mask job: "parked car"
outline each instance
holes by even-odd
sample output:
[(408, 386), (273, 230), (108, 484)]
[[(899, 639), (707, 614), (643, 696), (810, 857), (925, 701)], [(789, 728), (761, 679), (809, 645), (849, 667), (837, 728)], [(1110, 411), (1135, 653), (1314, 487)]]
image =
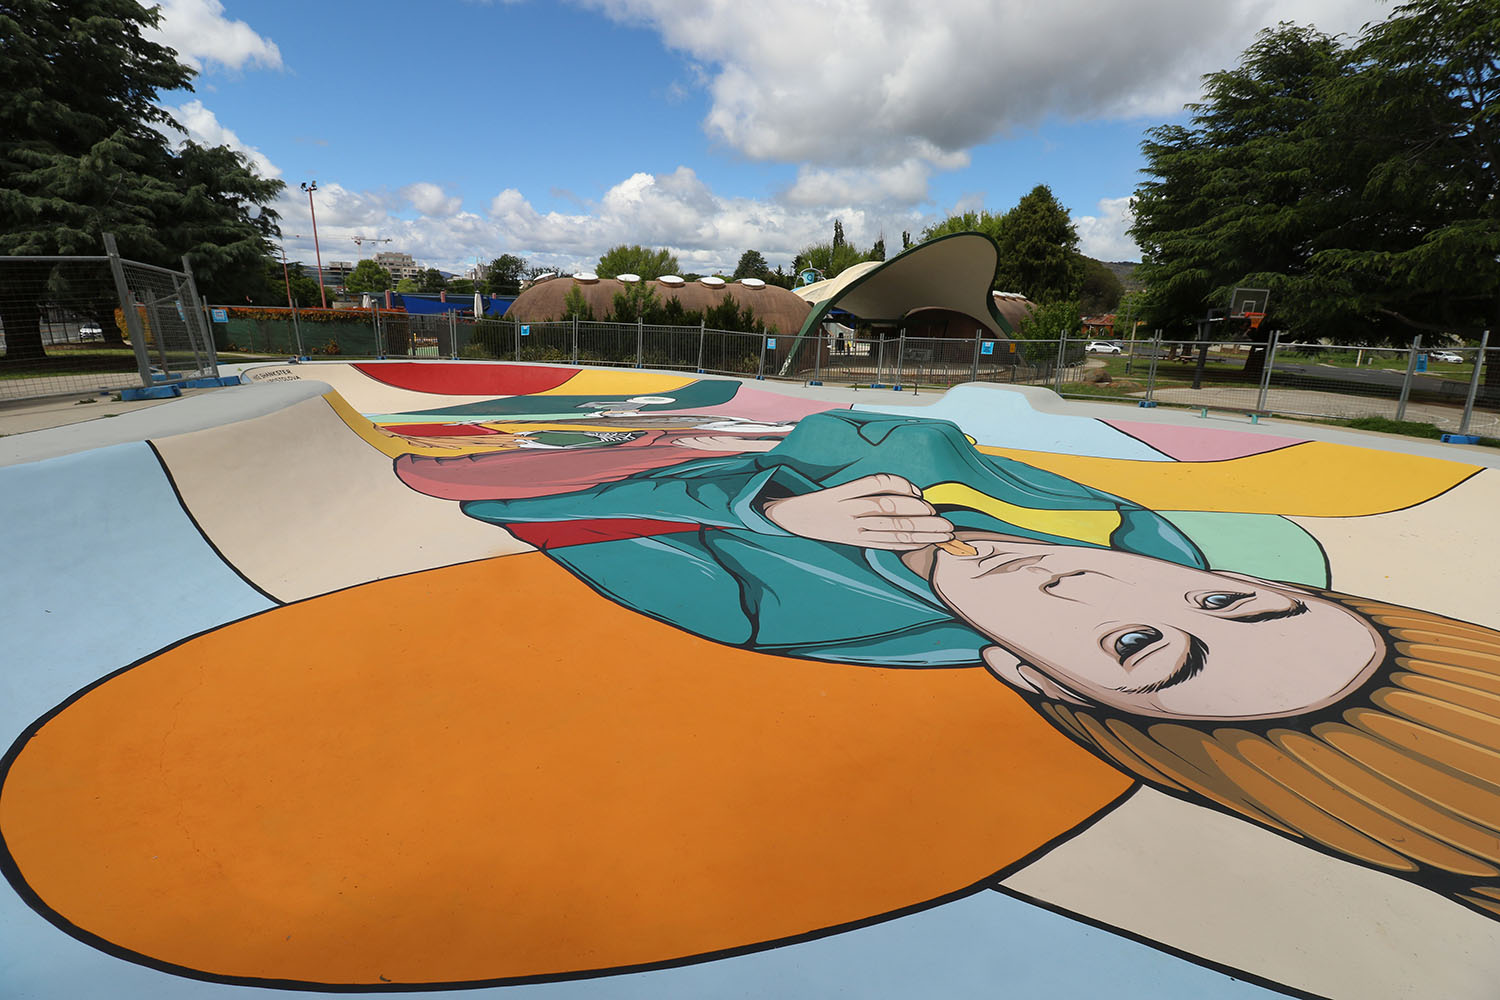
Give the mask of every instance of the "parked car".
[(102, 339), (102, 330), (98, 323), (94, 322), (85, 322), (79, 326), (78, 333), (81, 340), (93, 340)]
[(1087, 344), (1085, 349), (1087, 353), (1102, 354), (1118, 354), (1122, 353), (1122, 348), (1117, 344), (1108, 342), (1094, 341)]
[(1430, 360), (1443, 363), (1460, 364), (1466, 360), (1463, 357), (1453, 352), (1447, 351), (1432, 351), (1429, 356)]

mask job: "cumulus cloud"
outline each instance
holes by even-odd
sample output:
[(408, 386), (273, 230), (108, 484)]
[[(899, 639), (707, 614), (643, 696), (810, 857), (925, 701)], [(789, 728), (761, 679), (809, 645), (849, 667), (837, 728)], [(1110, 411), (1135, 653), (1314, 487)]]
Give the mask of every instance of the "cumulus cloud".
[(458, 196), (450, 196), (439, 185), (429, 182), (418, 182), (402, 188), (400, 193), (417, 211), (426, 216), (447, 217), (457, 214), (462, 204), (462, 198)]
[(650, 27), (671, 47), (705, 67), (712, 105), (704, 124), (710, 136), (755, 159), (824, 165), (888, 166), (952, 156), (1015, 128), (1032, 126), (1050, 116), (1085, 119), (1171, 114), (1197, 95), (1200, 75), (1232, 64), (1259, 29), (1282, 19), (1312, 22), (1325, 31), (1350, 31), (1387, 13), (1380, 0), (1156, 0), (947, 0), (939, 10), (920, 0), (766, 0), (752, 5), (728, 0), (575, 0), (624, 23)]
[(283, 67), (281, 54), (275, 43), (255, 32), (245, 21), (227, 19), (221, 0), (160, 0), (162, 17), (153, 39), (174, 48), (184, 63), (196, 69), (221, 67), (237, 71), (251, 66), (278, 70)]
[(279, 178), (282, 172), (260, 150), (243, 142), (236, 133), (220, 123), (214, 112), (195, 99), (176, 107), (164, 107), (182, 127), (182, 131), (171, 138), (187, 138), (201, 145), (212, 146), (226, 145), (244, 155), (260, 175), (267, 178)]
[(1140, 250), (1126, 231), (1133, 221), (1132, 198), (1124, 197), (1099, 199), (1096, 215), (1075, 216), (1072, 220), (1078, 232), (1081, 251), (1086, 255), (1103, 261), (1135, 261), (1140, 259)]

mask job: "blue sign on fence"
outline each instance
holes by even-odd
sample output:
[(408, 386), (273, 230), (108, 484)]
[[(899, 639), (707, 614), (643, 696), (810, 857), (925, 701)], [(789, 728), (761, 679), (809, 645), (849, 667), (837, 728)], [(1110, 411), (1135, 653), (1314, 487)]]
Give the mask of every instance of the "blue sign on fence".
[(766, 345), (767, 349), (775, 349), (777, 342), (775, 338), (767, 338)]
[(981, 355), (993, 355), (995, 345), (993, 341), (986, 341), (981, 343)]
[(212, 308), (212, 321), (218, 323), (227, 323), (228, 319), (227, 313), (227, 309), (223, 308)]
[(1426, 353), (1418, 353), (1416, 359), (1415, 372), (1426, 372), (1428, 369), (1428, 362), (1429, 358)]
[(520, 330), (521, 336), (529, 336), (530, 330), (529, 325), (521, 325)]

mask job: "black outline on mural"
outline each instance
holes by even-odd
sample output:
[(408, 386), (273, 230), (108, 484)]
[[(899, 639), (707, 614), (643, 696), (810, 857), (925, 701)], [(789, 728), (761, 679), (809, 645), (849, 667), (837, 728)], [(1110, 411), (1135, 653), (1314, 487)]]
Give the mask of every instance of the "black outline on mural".
[[(1001, 870), (967, 887), (883, 914), (773, 940), (674, 959), (611, 968), (498, 979), (433, 983), (332, 984), (218, 975), (175, 965), (122, 948), (75, 925), (45, 903), (24, 878), (0, 830), (0, 871), (25, 903), (55, 927), (84, 944), (122, 960), (187, 979), (230, 985), (243, 985), (306, 992), (361, 993), (416, 992), (504, 987), (601, 978), (685, 967), (772, 950), (840, 934), (907, 916), (990, 889), (1210, 970), (1287, 995), (1318, 1000), (1320, 995), (1277, 983), (1063, 907), (1000, 884), (1005, 880), (1093, 826), (1134, 796), (1143, 783), (1135, 780), (1127, 790), (1084, 820)], [(87, 684), (24, 729), (0, 759), (0, 790), (18, 756), (47, 723), (97, 688), (175, 648), (206, 635), (284, 608), (379, 582), (508, 557), (490, 556), (429, 567), (380, 579), (363, 581), (288, 602), (278, 600), (253, 583), (219, 550), (189, 509), (165, 460), (153, 443), (146, 440), (186, 516), (220, 561), (273, 606), (204, 629), (178, 639)], [(1151, 786), (1170, 797), (1242, 820), (1239, 814), (1196, 798)], [(1483, 466), (1431, 497), (1383, 513), (1393, 513), (1429, 503), (1479, 475)], [(1276, 834), (1347, 865), (1350, 859), (1312, 841)], [(1441, 890), (1395, 873), (1384, 873), (1441, 894)], [(1323, 553), (1325, 566), (1331, 567), (1321, 542), (1308, 532)], [(1380, 516), (1367, 514), (1332, 517)]]
[(173, 493), (180, 508), (200, 537), (224, 566), (230, 569), (242, 582), (264, 598), (279, 606), (287, 603), (272, 595), (251, 580), (232, 562), (223, 553), (201, 525), (187, 504), (169, 467), (153, 441), (148, 439), (144, 442), (157, 462)]

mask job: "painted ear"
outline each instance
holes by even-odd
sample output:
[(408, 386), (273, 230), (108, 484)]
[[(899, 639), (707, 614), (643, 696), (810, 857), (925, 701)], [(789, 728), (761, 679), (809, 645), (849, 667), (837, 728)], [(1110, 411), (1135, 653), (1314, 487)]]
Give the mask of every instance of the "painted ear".
[(1023, 693), (1039, 695), (1049, 699), (1083, 706), (1089, 703), (1055, 682), (1042, 673), (1001, 647), (993, 645), (984, 648), (981, 652), (982, 659), (987, 669), (1000, 680)]

